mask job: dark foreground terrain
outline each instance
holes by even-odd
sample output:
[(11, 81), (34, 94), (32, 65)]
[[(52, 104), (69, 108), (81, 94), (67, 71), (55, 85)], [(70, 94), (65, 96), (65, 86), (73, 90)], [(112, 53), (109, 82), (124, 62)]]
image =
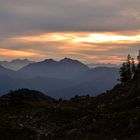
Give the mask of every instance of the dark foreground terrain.
[(65, 101), (61, 100), (58, 101), (39, 92), (26, 89), (16, 90), (18, 91), (13, 91), (6, 95), (0, 97), (0, 140), (139, 140), (140, 138), (140, 77), (138, 73), (132, 80), (127, 83), (123, 85), (116, 85), (112, 90), (105, 93), (99, 96), (95, 97), (84, 96), (80, 97), (76, 96), (69, 101)]

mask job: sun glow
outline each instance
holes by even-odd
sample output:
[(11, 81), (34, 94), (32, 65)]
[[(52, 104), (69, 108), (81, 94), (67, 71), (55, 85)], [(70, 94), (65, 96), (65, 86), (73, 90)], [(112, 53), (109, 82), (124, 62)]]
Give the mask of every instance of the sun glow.
[(127, 42), (125, 43), (129, 42), (134, 41), (140, 41), (140, 35), (133, 36), (129, 36), (115, 35), (100, 34), (90, 34), (89, 36), (85, 37), (81, 38), (83, 37), (79, 37), (74, 40), (77, 42), (83, 42), (98, 43), (110, 42), (114, 42), (118, 41), (123, 43)]
[[(7, 42), (13, 46), (16, 44), (22, 44), (21, 46), (19, 45), (19, 49), (17, 50), (0, 50), (0, 54), (4, 56), (8, 56), (9, 55), (15, 57), (13, 56), (20, 57), (28, 57), (33, 58), (40, 59), (40, 57), (46, 59), (46, 57), (51, 58), (56, 58), (58, 59), (67, 56), (75, 59), (79, 59), (92, 62), (94, 60), (95, 62), (118, 63), (123, 59), (124, 54), (128, 54), (127, 53), (128, 48), (130, 50), (134, 45), (136, 50), (140, 43), (140, 32), (136, 33), (137, 34), (123, 33), (118, 34), (120, 33), (107, 32), (99, 33), (93, 32), (95, 33), (87, 32), (64, 32), (62, 33), (49, 33), (33, 35), (22, 36), (18, 36), (10, 38), (9, 38), (8, 42), (6, 39), (4, 46)], [(111, 56), (107, 58), (106, 59), (107, 56)], [(103, 56), (105, 55), (106, 57)]]
[(140, 42), (140, 35), (129, 36), (125, 35), (110, 34), (106, 33), (100, 34), (102, 33), (48, 33), (46, 34), (37, 35), (31, 36), (25, 36), (13, 38), (13, 39), (18, 40), (25, 42), (60, 42), (77, 43), (85, 43), (83, 42), (90, 43), (107, 43), (105, 42), (114, 43), (125, 43)]

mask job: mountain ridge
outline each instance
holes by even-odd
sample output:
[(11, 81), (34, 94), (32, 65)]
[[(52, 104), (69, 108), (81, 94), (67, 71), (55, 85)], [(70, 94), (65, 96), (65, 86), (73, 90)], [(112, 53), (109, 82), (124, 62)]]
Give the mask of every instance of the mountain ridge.
[(33, 73), (30, 75), (37, 76), (54, 77), (62, 79), (66, 79), (76, 76), (76, 75), (85, 71), (89, 69), (86, 65), (76, 60), (68, 59), (69, 58), (65, 58), (59, 61), (54, 61), (53, 59), (49, 59), (39, 62), (35, 62), (37, 63), (30, 64), (20, 69), (19, 72), (26, 74), (28, 74)]
[(34, 61), (31, 61), (27, 59), (14, 59), (10, 61), (0, 61), (0, 65), (1, 65), (6, 68), (13, 70), (15, 70), (15, 71), (20, 69), (21, 68), (31, 63), (34, 63)]

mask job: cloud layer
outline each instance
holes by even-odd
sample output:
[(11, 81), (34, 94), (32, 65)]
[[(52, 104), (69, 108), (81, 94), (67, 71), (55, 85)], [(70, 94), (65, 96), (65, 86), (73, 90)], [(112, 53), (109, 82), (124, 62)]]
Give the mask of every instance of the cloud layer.
[[(50, 57), (54, 58), (59, 59), (65, 56), (71, 57), (85, 61), (92, 62), (92, 61), (103, 62), (101, 61), (110, 62), (120, 62), (124, 55), (129, 52), (136, 53), (139, 48), (139, 41), (135, 40), (137, 35), (139, 35), (140, 31), (140, 0), (76, 0), (72, 1), (66, 0), (0, 0), (0, 42), (1, 40), (0, 49), (0, 54), (2, 59), (9, 59), (14, 57), (29, 57), (37, 60)], [(73, 42), (72, 38), (79, 38), (82, 36), (88, 36), (91, 34), (97, 35), (97, 33), (102, 34), (111, 34), (116, 36), (118, 35), (124, 36), (128, 38), (127, 43), (121, 42), (120, 43), (120, 39), (113, 42), (110, 39), (106, 42), (97, 43), (90, 38), (91, 41), (88, 40), (83, 42)], [(47, 38), (40, 39), (45, 33)], [(26, 37), (26, 41), (20, 40)], [(13, 54), (8, 53), (10, 50)], [(32, 35), (35, 40), (32, 40)], [(130, 43), (130, 41), (132, 36), (132, 40)], [(103, 36), (98, 37), (102, 38)], [(53, 35), (53, 39), (51, 35)], [(57, 38), (59, 35), (59, 39)], [(36, 41), (38, 37), (38, 41)]]

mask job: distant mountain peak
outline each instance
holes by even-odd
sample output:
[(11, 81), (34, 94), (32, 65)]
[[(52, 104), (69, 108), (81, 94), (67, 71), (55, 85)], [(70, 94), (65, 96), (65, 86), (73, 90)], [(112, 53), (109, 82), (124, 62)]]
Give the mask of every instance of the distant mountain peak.
[(57, 62), (53, 59), (46, 59), (43, 61), (42, 62), (48, 63), (52, 63)]
[(66, 57), (61, 60), (60, 59), (60, 63), (62, 61), (74, 61), (71, 59)]
[(0, 65), (1, 65), (6, 68), (13, 70), (18, 70), (23, 67), (29, 64), (34, 63), (34, 61), (31, 61), (27, 59), (14, 59), (10, 61), (0, 61)]
[(78, 60), (74, 60), (70, 58), (65, 57), (64, 59), (60, 60), (60, 62), (64, 62), (71, 61), (76, 61)]
[(38, 64), (59, 64), (57, 65), (62, 64), (60, 65), (67, 64), (76, 64), (86, 66), (86, 65), (81, 62), (80, 61), (69, 58), (65, 57), (66, 58), (59, 60), (61, 61), (56, 61), (53, 59), (46, 59), (43, 61), (35, 63)]
[(11, 63), (29, 63), (34, 62), (27, 59), (14, 59), (9, 62)]
[(87, 66), (81, 62), (80, 61), (69, 58), (66, 57), (58, 62), (62, 63), (66, 63), (77, 64), (84, 65)]
[(63, 79), (65, 79), (73, 77), (88, 70), (89, 69), (88, 66), (87, 66), (79, 61), (68, 58), (65, 58), (59, 61), (56, 61), (52, 59), (47, 59), (43, 61), (31, 64), (26, 66), (22, 69), (20, 69), (20, 73), (21, 72), (25, 74), (30, 74), (34, 76), (38, 76), (39, 74), (39, 76), (52, 77)]

